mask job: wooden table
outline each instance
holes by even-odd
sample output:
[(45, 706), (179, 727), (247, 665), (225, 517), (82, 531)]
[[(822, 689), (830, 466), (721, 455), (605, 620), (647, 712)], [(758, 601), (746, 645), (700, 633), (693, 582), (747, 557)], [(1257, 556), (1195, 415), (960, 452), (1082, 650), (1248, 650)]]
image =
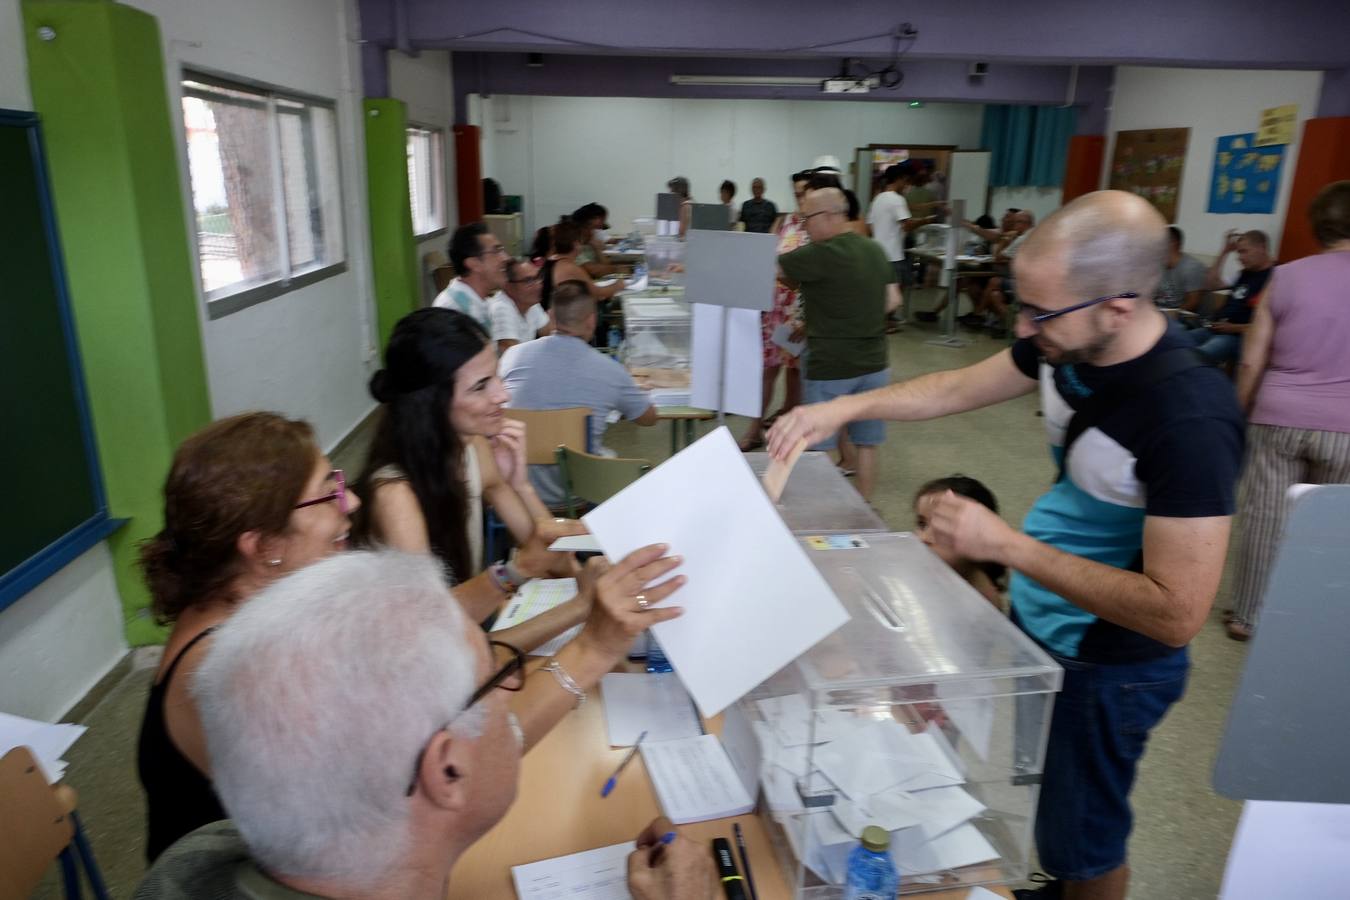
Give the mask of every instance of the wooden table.
[[(715, 413), (709, 410), (685, 406), (669, 406), (665, 407), (656, 407), (658, 420), (671, 422), (671, 456), (675, 455), (683, 446), (687, 446), (693, 442), (696, 436), (695, 422), (715, 419)], [(683, 430), (683, 442), (679, 439)]]
[[(507, 815), (460, 859), (451, 876), (450, 900), (513, 900), (515, 894), (509, 870), (512, 866), (630, 841), (660, 812), (640, 754), (624, 771), (609, 798), (600, 799), (600, 789), (629, 748), (608, 748), (601, 696), (597, 690), (583, 707), (567, 715), (522, 761), (517, 798)], [(744, 832), (757, 892), (761, 900), (790, 900), (791, 893), (757, 814), (680, 826), (681, 834), (706, 843), (719, 836), (732, 838), (733, 822), (739, 822)], [(963, 889), (918, 895), (928, 900), (963, 900), (970, 889)], [(710, 731), (720, 731), (720, 717), (708, 723)], [(1011, 893), (995, 888), (999, 895), (1011, 898)]]

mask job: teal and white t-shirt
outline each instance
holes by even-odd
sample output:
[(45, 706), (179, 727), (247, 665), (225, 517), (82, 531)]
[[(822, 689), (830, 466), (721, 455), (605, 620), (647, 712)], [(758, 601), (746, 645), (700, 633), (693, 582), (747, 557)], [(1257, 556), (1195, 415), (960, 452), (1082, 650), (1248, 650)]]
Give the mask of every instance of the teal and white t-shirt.
[(466, 314), (473, 318), (487, 331), (491, 331), (488, 306), (485, 300), (461, 278), (457, 277), (435, 298), (432, 305), (438, 308), (447, 308)]
[[(1130, 571), (1142, 571), (1145, 516), (1188, 518), (1232, 515), (1244, 446), (1244, 422), (1230, 381), (1210, 365), (1187, 369), (1155, 383), (1131, 390), (1131, 382), (1138, 382), (1150, 356), (1188, 345), (1184, 330), (1174, 323), (1146, 355), (1108, 368), (1077, 364), (1052, 366), (1044, 361), (1030, 339), (1019, 340), (1012, 348), (1013, 361), (1026, 376), (1040, 379), (1043, 415), (1053, 456), (1064, 472), (1035, 503), (1022, 524), (1025, 533), (1064, 552)], [(1146, 636), (1101, 619), (1022, 574), (1013, 573), (1009, 591), (1015, 619), (1027, 633), (1059, 655), (1095, 662), (1118, 663), (1161, 657), (1174, 649)], [(1065, 462), (1063, 446), (1071, 418), (1090, 396), (1118, 391), (1127, 399), (1116, 414), (1108, 413), (1073, 442)]]

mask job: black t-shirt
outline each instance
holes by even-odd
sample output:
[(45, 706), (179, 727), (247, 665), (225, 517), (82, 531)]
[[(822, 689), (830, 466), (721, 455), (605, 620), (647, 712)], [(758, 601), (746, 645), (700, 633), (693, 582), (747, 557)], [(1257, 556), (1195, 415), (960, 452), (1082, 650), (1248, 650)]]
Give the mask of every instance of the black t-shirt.
[[(1244, 423), (1230, 380), (1210, 365), (1188, 369), (1151, 384), (1141, 385), (1150, 356), (1194, 345), (1180, 326), (1173, 323), (1146, 355), (1106, 368), (1074, 363), (1044, 368), (1037, 348), (1027, 339), (1013, 344), (1012, 359), (1022, 373), (1041, 380), (1044, 421), (1053, 455), (1063, 464), (1063, 476), (1036, 501), (1023, 523), (1024, 533), (1065, 552), (1127, 570), (1142, 571), (1144, 522), (1147, 516), (1186, 518), (1232, 515), (1244, 446)], [(1063, 656), (1108, 663), (1159, 657), (1173, 651), (1155, 640), (1101, 619), (1022, 574), (1014, 572), (1009, 593), (1020, 625), (1040, 642)], [(1098, 397), (1110, 399), (1112, 408), (1074, 442), (1064, 460), (1063, 445), (1072, 415)]]
[(1216, 318), (1234, 324), (1248, 324), (1251, 320), (1254, 308), (1254, 303), (1264, 288), (1273, 270), (1273, 266), (1259, 271), (1243, 270), (1231, 288), (1231, 294)]

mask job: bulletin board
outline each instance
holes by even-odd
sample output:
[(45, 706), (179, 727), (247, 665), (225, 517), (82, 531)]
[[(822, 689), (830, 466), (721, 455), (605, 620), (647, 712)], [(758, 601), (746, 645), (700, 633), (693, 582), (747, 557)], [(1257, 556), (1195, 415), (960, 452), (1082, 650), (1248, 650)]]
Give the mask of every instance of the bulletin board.
[(1283, 160), (1286, 147), (1282, 145), (1256, 146), (1257, 133), (1237, 134), (1217, 138), (1208, 208), (1208, 212), (1217, 214), (1240, 213), (1270, 214), (1274, 212)]
[(1176, 222), (1180, 187), (1190, 135), (1190, 128), (1117, 131), (1108, 187), (1112, 189), (1128, 191), (1148, 200), (1168, 222)]

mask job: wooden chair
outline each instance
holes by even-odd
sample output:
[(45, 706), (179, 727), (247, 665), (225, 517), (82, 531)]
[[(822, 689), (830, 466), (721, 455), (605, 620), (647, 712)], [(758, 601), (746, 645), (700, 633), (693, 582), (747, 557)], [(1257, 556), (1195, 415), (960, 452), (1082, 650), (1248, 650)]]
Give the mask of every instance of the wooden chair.
[(651, 469), (651, 465), (647, 460), (605, 457), (572, 450), (566, 447), (559, 447), (556, 451), (556, 460), (560, 470), (567, 499), (569, 517), (577, 518), (582, 502), (590, 504), (600, 504), (636, 480)]
[(520, 421), (526, 425), (526, 461), (532, 465), (551, 465), (555, 463), (555, 450), (561, 446), (584, 452), (589, 450), (589, 433), (588, 420), (592, 410), (586, 407), (570, 407), (556, 410), (534, 410), (509, 408), (504, 411), (507, 417)]
[[(565, 446), (575, 450), (586, 451), (589, 447), (589, 418), (591, 411), (586, 407), (571, 407), (553, 410), (504, 409), (506, 416), (526, 424), (526, 463), (532, 465), (555, 465), (555, 452), (558, 447)], [(485, 519), (486, 543), (490, 560), (503, 557), (507, 549), (505, 527), (490, 509)], [(552, 509), (556, 513), (565, 512), (565, 507)]]
[(19, 746), (0, 758), (0, 898), (26, 898), (33, 893), (53, 859), (60, 859), (66, 896), (77, 900), (81, 897), (79, 867), (83, 867), (96, 900), (108, 900), (107, 892), (76, 812), (77, 797), (74, 789), (64, 785), (53, 788), (47, 781), (29, 749)]

